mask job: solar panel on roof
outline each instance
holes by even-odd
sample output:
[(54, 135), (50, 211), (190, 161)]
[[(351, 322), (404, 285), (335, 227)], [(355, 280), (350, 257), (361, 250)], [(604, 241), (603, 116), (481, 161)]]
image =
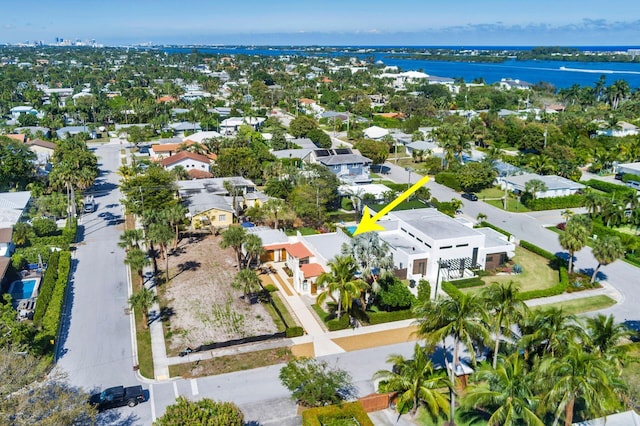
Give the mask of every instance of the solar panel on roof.
[(335, 154), (338, 155), (351, 154), (351, 150), (347, 148), (336, 148), (338, 149), (334, 149)]
[(324, 157), (329, 156), (331, 155), (328, 150), (315, 150), (314, 152), (317, 157)]

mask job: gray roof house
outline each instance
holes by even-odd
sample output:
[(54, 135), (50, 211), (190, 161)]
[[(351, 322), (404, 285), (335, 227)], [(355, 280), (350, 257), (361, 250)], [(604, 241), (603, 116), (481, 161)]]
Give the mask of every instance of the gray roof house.
[(27, 208), (31, 198), (31, 194), (30, 191), (22, 191), (18, 192), (8, 192), (0, 193), (0, 228), (12, 228), (20, 219)]
[(344, 148), (336, 149), (318, 149), (314, 150), (311, 159), (311, 163), (319, 163), (325, 166), (341, 180), (346, 183), (367, 183), (372, 182), (369, 174), (371, 163), (370, 159), (359, 154), (353, 153), (352, 149)]
[(534, 180), (539, 180), (543, 182), (547, 189), (536, 193), (536, 198), (545, 198), (565, 196), (575, 194), (577, 191), (585, 189), (585, 185), (570, 180), (560, 176), (552, 175), (540, 175), (533, 173), (526, 173), (512, 176), (508, 175), (497, 179), (503, 189), (509, 190), (517, 194), (521, 194), (525, 192), (527, 182)]

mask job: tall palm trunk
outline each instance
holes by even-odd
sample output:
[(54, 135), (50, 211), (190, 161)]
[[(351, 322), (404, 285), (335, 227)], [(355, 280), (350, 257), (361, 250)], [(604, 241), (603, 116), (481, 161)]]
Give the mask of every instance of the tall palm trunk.
[(571, 397), (567, 403), (566, 407), (565, 408), (565, 426), (571, 426), (572, 424), (573, 412), (574, 407), (575, 399), (574, 397)]
[(450, 375), (451, 386), (450, 397), (450, 413), (449, 426), (455, 426), (455, 384), (456, 372), (457, 366), (459, 362), (459, 340), (456, 336), (454, 343), (454, 352), (453, 363)]
[(493, 360), (493, 369), (495, 370), (497, 366), (498, 353), (500, 344), (502, 315), (502, 310), (498, 315), (495, 333), (495, 337), (496, 341), (494, 347)]

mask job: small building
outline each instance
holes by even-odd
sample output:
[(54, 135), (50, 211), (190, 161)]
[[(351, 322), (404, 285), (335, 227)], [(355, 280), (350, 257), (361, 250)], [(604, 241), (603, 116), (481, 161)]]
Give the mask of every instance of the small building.
[(369, 175), (372, 162), (370, 159), (359, 154), (355, 154), (351, 149), (345, 148), (338, 148), (334, 149), (320, 149), (314, 150), (311, 159), (311, 163), (319, 163), (325, 166), (341, 180), (346, 183), (368, 183), (372, 181)]
[[(619, 121), (615, 127), (611, 128), (600, 128), (596, 133), (600, 135), (615, 137), (622, 137), (638, 135), (640, 132), (638, 127), (630, 123), (623, 121)], [(601, 123), (601, 126), (604, 127), (604, 123)]]
[(6, 227), (4, 228), (0, 228), (0, 257), (10, 257), (13, 252), (14, 247), (12, 240), (12, 227)]
[(227, 135), (231, 135), (235, 134), (238, 130), (240, 126), (245, 125), (249, 125), (256, 131), (260, 128), (266, 119), (267, 118), (261, 117), (231, 117), (224, 120), (220, 123), (220, 133)]
[(531, 90), (532, 84), (518, 79), (502, 78), (499, 84), (499, 88), (506, 90)]
[(364, 129), (363, 133), (365, 138), (375, 140), (379, 140), (381, 139), (390, 133), (389, 130), (382, 128), (378, 126), (373, 126), (368, 128)]
[(17, 106), (10, 109), (10, 114), (12, 118), (12, 119), (17, 120), (21, 115), (25, 114), (29, 114), (35, 116), (37, 116), (39, 112), (34, 108), (31, 106)]
[(209, 171), (211, 163), (210, 158), (204, 155), (194, 153), (187, 151), (181, 151), (181, 152), (163, 159), (161, 163), (166, 170), (172, 170), (179, 166), (183, 167), (187, 172), (196, 171), (201, 172), (195, 175), (210, 178), (214, 176)]

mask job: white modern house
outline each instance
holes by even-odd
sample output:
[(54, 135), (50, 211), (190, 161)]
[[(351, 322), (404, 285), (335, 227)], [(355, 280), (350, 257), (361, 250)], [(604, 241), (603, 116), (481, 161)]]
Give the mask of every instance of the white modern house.
[(36, 116), (40, 113), (37, 110), (30, 106), (17, 106), (10, 109), (10, 112), (12, 119), (16, 120), (23, 114), (28, 114)]
[(463, 219), (450, 217), (430, 208), (412, 210), (392, 211), (377, 223), (384, 227), (384, 231), (379, 231), (379, 236), (390, 248), (397, 276), (415, 281), (426, 279), (433, 283), (454, 279), (474, 276), (473, 269), (493, 269), (515, 255), (515, 244), (505, 236), (489, 228), (474, 228), (472, 223)]
[(523, 174), (500, 177), (498, 181), (502, 189), (506, 189), (519, 195), (526, 192), (526, 183), (534, 180), (538, 180), (544, 183), (546, 187), (546, 191), (539, 191), (535, 193), (536, 198), (545, 198), (558, 197), (572, 195), (585, 188), (585, 185), (573, 181), (560, 176), (552, 175), (540, 175), (533, 173), (525, 173)]
[(636, 175), (640, 175), (640, 162), (635, 162), (633, 163), (627, 163), (619, 164), (616, 171), (619, 173), (632, 174)]
[(260, 128), (266, 119), (265, 117), (231, 117), (224, 120), (220, 123), (220, 132), (225, 135), (235, 134), (238, 130), (241, 125), (248, 125), (252, 127), (256, 131)]
[(186, 151), (181, 151), (176, 154), (165, 158), (161, 160), (163, 167), (167, 170), (172, 170), (179, 166), (183, 167), (192, 178), (212, 178), (213, 176), (209, 170), (212, 160), (207, 156)]
[[(616, 128), (601, 128), (595, 132), (599, 135), (609, 136), (616, 137), (622, 137), (638, 135), (640, 133), (640, 129), (636, 126), (630, 123), (623, 121), (618, 121)], [(604, 127), (604, 121), (600, 124)]]

